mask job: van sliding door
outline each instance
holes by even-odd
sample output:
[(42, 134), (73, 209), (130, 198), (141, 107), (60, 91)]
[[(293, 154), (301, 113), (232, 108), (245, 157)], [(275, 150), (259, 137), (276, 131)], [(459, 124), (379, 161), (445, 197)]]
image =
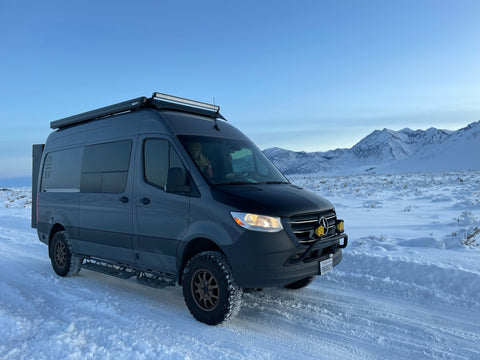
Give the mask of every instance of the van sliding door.
[(112, 142), (92, 145), (85, 147), (82, 165), (80, 191), (80, 224), (79, 235), (82, 253), (97, 257), (111, 260), (128, 264), (134, 264), (132, 241), (133, 235), (133, 215), (132, 182), (129, 178), (129, 170), (131, 154), (134, 143), (130, 140)]

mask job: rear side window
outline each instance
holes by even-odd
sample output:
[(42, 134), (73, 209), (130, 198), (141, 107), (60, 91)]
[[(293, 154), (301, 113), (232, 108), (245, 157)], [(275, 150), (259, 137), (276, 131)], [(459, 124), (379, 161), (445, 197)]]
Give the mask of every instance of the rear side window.
[(41, 191), (62, 192), (80, 192), (80, 169), (83, 148), (74, 148), (65, 150), (51, 152), (46, 155), (43, 167), (41, 183)]
[(132, 146), (132, 141), (127, 140), (115, 142), (85, 146), (81, 172), (81, 181), (80, 188), (81, 192), (92, 193), (123, 193), (126, 187)]

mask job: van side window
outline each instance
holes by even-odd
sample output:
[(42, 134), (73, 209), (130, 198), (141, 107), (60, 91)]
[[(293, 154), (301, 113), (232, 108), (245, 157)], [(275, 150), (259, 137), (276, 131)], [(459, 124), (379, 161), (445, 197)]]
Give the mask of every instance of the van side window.
[(150, 184), (167, 191), (173, 192), (181, 192), (174, 189), (171, 191), (168, 186), (169, 181), (175, 181), (175, 184), (183, 186), (187, 185), (188, 180), (187, 180), (185, 167), (174, 149), (168, 141), (160, 139), (147, 139), (144, 143), (144, 167), (145, 181)]
[(41, 191), (60, 192), (80, 192), (80, 167), (82, 152), (83, 148), (74, 148), (65, 150), (57, 151), (52, 152), (46, 155), (44, 162), (41, 183)]
[(130, 140), (85, 146), (82, 168), (80, 190), (87, 193), (123, 193), (126, 187), (132, 144), (132, 140)]

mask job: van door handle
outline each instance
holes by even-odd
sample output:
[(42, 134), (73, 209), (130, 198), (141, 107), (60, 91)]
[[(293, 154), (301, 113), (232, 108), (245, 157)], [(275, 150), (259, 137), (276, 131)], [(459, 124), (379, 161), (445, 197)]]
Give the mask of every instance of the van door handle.
[(150, 203), (150, 199), (146, 198), (143, 198), (139, 201), (144, 205), (148, 205)]
[(129, 202), (129, 198), (125, 196), (123, 196), (118, 199), (123, 203), (127, 203)]

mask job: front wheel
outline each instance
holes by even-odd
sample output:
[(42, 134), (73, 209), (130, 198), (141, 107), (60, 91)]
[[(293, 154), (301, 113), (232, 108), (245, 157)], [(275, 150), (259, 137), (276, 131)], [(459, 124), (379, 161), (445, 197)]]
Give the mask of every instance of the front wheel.
[(49, 250), (49, 254), (52, 266), (56, 274), (63, 277), (77, 274), (80, 270), (83, 259), (73, 253), (69, 237), (66, 231), (58, 231), (53, 237), (50, 243)]
[(233, 273), (224, 255), (215, 251), (201, 252), (189, 260), (184, 269), (182, 282), (183, 286), (183, 293), (187, 307), (194, 318), (201, 322), (211, 325), (217, 325), (230, 318), (232, 318), (237, 314), (241, 307), (243, 291), (236, 283), (234, 279)]

